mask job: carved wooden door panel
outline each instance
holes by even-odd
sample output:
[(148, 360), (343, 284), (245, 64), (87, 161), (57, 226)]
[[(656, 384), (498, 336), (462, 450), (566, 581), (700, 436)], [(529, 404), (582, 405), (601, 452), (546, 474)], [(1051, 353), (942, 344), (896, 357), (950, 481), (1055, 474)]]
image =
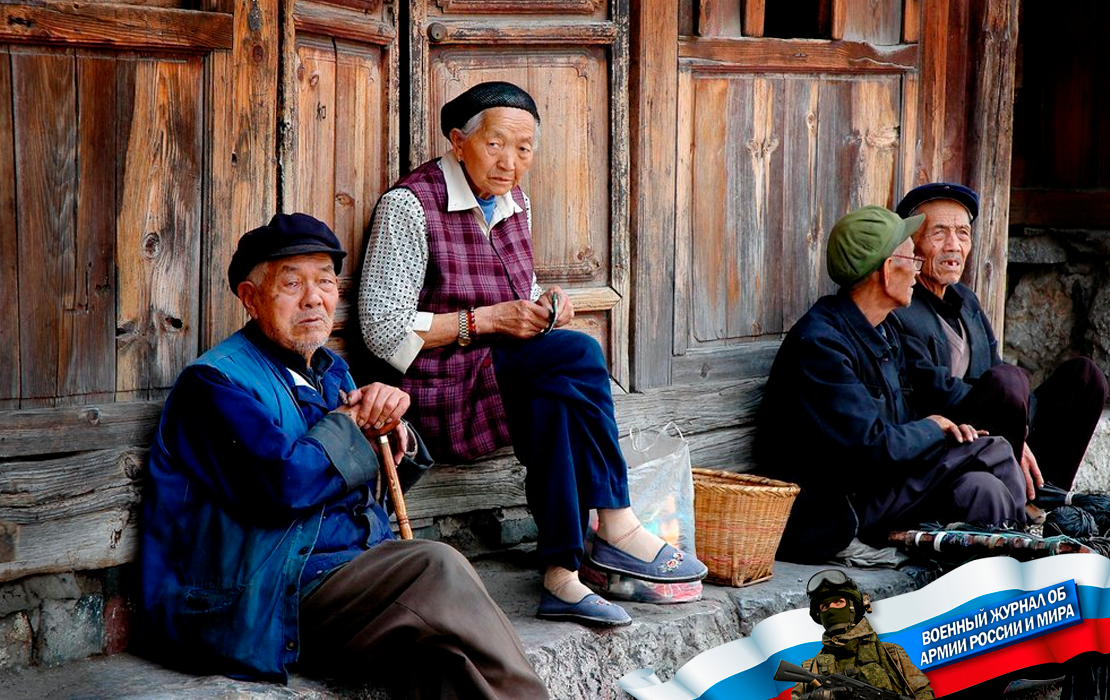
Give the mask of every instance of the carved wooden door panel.
[(520, 85), (535, 97), (541, 117), (541, 133), (533, 166), (522, 184), (531, 201), (536, 272), (541, 285), (558, 284), (568, 291), (578, 313), (573, 326), (598, 338), (609, 360), (613, 377), (621, 384), (627, 382), (628, 309), (624, 299), (628, 285), (627, 164), (627, 4), (626, 0), (409, 0), (411, 94), (409, 98), (410, 167), (446, 153), (448, 144), (439, 131), (439, 110), (444, 103), (478, 82), (503, 79)]

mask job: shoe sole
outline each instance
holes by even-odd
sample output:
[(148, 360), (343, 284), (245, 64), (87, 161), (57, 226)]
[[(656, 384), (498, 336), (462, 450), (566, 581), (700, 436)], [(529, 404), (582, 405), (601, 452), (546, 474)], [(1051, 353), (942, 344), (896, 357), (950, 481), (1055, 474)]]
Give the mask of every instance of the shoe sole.
[(593, 559), (591, 556), (587, 555), (586, 559), (591, 566), (603, 572), (617, 574), (653, 583), (686, 583), (703, 580), (708, 575), (708, 570), (698, 575), (679, 578), (672, 578), (655, 577), (602, 564)]
[(632, 620), (616, 621), (600, 618), (592, 618), (576, 614), (558, 613), (537, 613), (535, 618), (551, 621), (564, 621), (575, 622), (583, 625), (597, 627), (619, 627), (631, 625)]

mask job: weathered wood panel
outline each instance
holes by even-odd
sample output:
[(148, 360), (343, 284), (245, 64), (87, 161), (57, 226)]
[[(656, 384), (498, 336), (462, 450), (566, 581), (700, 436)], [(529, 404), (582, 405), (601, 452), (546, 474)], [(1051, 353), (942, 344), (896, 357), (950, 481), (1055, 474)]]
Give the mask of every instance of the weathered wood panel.
[[(18, 227), (15, 188), (10, 186), (0, 187), (0, 297), (5, 301), (0, 306), (0, 409), (18, 406), (20, 393), (21, 365), (20, 340)], [(0, 45), (0, 134), (13, 134), (13, 109), (11, 59), (7, 46)], [(14, 138), (0, 138), (0, 183), (15, 183), (15, 166)]]
[(690, 303), (692, 311), (691, 327), (684, 332), (693, 334), (695, 340), (712, 340), (727, 337), (727, 310), (730, 299), (731, 240), (736, 230), (730, 227), (724, 204), (730, 201), (729, 154), (729, 121), (720, 117), (728, 111), (729, 80), (697, 80), (693, 105), (695, 120), (693, 144), (697, 155), (692, 164), (692, 191), (690, 239), (692, 273), (687, 281), (691, 286)]
[(784, 334), (820, 295), (834, 290), (824, 270), (824, 240), (833, 223), (848, 210), (866, 204), (893, 205), (896, 187), (901, 180), (902, 151), (899, 137), (902, 90), (901, 76), (876, 75), (807, 77), (788, 75), (701, 73), (702, 63), (689, 63), (690, 87), (682, 90), (684, 110), (692, 113), (678, 150), (692, 149), (678, 188), (682, 222), (678, 228), (676, 267), (676, 297), (683, 305), (675, 321), (688, 320), (688, 326), (674, 331), (687, 337), (687, 344), (674, 343), (678, 353), (694, 347), (731, 345), (743, 339)]
[(25, 525), (94, 514), (104, 511), (126, 510), (139, 502), (141, 475), (147, 456), (145, 450), (134, 448), (116, 448), (100, 451), (82, 452), (75, 455), (40, 461), (0, 462), (0, 520)]
[(283, 204), (287, 212), (304, 212), (312, 215), (334, 228), (336, 134), (335, 119), (336, 64), (334, 44), (330, 39), (311, 37), (298, 37), (296, 48), (295, 94), (292, 98), (296, 106), (295, 115), (296, 145), (293, 157), (294, 178), (286, 181)]
[(0, 4), (0, 42), (22, 42), (40, 45), (53, 43), (69, 45), (102, 46), (121, 48), (152, 48), (164, 50), (190, 50), (204, 53), (217, 48), (230, 48), (232, 38), (231, 17), (224, 14), (165, 8), (147, 8), (97, 2), (51, 2), (40, 4)]
[(205, 58), (206, 147), (205, 208), (205, 239), (202, 251), (200, 295), (202, 319), (199, 350), (207, 349), (237, 330), (247, 318), (238, 301), (229, 291), (225, 275), (240, 235), (267, 222), (277, 209), (276, 176), (279, 37), (278, 0), (226, 0), (234, 11), (232, 50), (213, 52)]
[(62, 339), (58, 369), (58, 399), (86, 403), (113, 399), (115, 390), (115, 366), (116, 288), (115, 245), (116, 184), (113, 164), (118, 153), (117, 130), (116, 60), (113, 56), (78, 52), (76, 86), (77, 163), (76, 242), (72, 274), (63, 293)]
[(946, 66), (949, 37), (948, 21), (950, 0), (934, 0), (928, 3), (920, 41), (921, 53), (918, 73), (920, 77), (920, 102), (919, 117), (921, 145), (918, 155), (918, 166), (914, 181), (905, 183), (906, 189), (926, 182), (943, 180), (944, 165), (945, 119), (947, 104), (946, 79)]
[(392, 43), (397, 34), (393, 26), (382, 21), (374, 15), (379, 7), (369, 7), (361, 10), (302, 0), (298, 0), (294, 5), (294, 24), (296, 31), (349, 40), (360, 43), (386, 45)]
[(967, 150), (969, 158), (969, 183), (981, 196), (980, 214), (976, 221), (971, 258), (977, 264), (969, 266), (968, 277), (994, 326), (999, 339), (1003, 337), (1006, 288), (1006, 269), (1013, 120), (1013, 102), (1018, 24), (1018, 0), (984, 0), (975, 3), (979, 10), (973, 62), (979, 69), (973, 77), (976, 108), (972, 111)]
[(63, 519), (50, 520), (19, 526), (16, 560), (0, 564), (0, 581), (8, 581), (35, 574), (70, 572), (109, 568), (133, 561), (137, 553), (139, 535), (137, 519), (130, 509), (117, 509)]
[[(70, 449), (75, 445), (92, 450), (48, 459), (0, 462), (0, 521), (19, 527), (14, 560), (0, 564), (0, 582), (35, 573), (96, 569), (133, 561), (137, 539), (136, 516), (146, 449), (121, 445), (148, 445), (160, 405), (156, 402), (132, 402), (93, 407), (0, 412), (0, 458)], [(715, 382), (616, 396), (616, 411), (621, 433), (626, 435), (631, 427), (654, 430), (673, 420), (691, 442), (692, 458), (697, 465), (737, 469), (749, 468), (752, 427), (764, 385), (762, 376), (748, 381)], [(506, 449), (490, 458), (468, 466), (434, 468), (407, 496), (411, 516), (422, 519), (525, 504), (523, 484), (525, 470)], [(52, 442), (43, 443), (43, 436), (52, 436)]]
[(74, 272), (77, 153), (75, 62), (72, 53), (61, 49), (13, 48), (11, 53), (16, 167), (16, 195), (20, 272), (19, 335), (22, 406), (52, 405), (60, 391), (59, 382), (65, 290), (71, 286)]
[(336, 233), (349, 252), (343, 273), (358, 279), (364, 235), (369, 225), (377, 199), (393, 181), (395, 163), (391, 164), (389, 75), (388, 54), (381, 48), (336, 42), (336, 135), (334, 221)]
[(872, 0), (866, 1), (832, 0), (832, 38), (869, 43), (875, 45), (894, 45), (900, 42), (903, 32), (903, 0)]
[(791, 263), (782, 265), (783, 285), (781, 302), (783, 310), (782, 329), (789, 329), (832, 284), (825, 271), (824, 249), (828, 231), (821, 226), (817, 196), (822, 184), (818, 180), (818, 132), (820, 121), (819, 102), (820, 84), (812, 79), (786, 80), (784, 101), (785, 123), (783, 142), (784, 157), (783, 168), (783, 221), (782, 244), (779, 253), (782, 261)]
[(103, 450), (125, 445), (148, 445), (152, 439), (162, 408), (161, 400), (128, 402), (112, 402), (95, 405), (0, 411), (0, 459), (86, 450)]
[(117, 242), (119, 272), (117, 392), (120, 399), (148, 397), (150, 390), (168, 387), (197, 352), (199, 300), (194, 291), (199, 285), (202, 144), (201, 140), (202, 60), (195, 58), (186, 60), (141, 60), (134, 63), (134, 115), (121, 139), (127, 146), (122, 161)]
[(918, 48), (915, 44), (885, 47), (850, 41), (820, 42), (802, 42), (783, 39), (763, 39), (759, 40), (722, 38), (696, 39), (681, 37), (679, 41), (679, 58), (698, 61), (697, 68), (703, 72), (718, 70), (729, 73), (744, 72), (750, 73), (763, 72), (777, 73), (792, 72), (809, 74), (822, 73), (902, 73), (917, 69)]
[(676, 221), (676, 159), (689, 157), (689, 146), (675, 150), (676, 123), (683, 123), (690, 114), (679, 109), (678, 90), (678, 48), (674, 40), (678, 32), (678, 9), (676, 0), (659, 0), (649, 9), (642, 5), (633, 13), (631, 26), (630, 97), (630, 162), (636, 165), (629, 170), (629, 199), (631, 203), (631, 265), (635, 282), (629, 291), (634, 313), (631, 319), (631, 385), (637, 391), (669, 384), (672, 346), (679, 341), (675, 334), (674, 280), (678, 273), (673, 255)]

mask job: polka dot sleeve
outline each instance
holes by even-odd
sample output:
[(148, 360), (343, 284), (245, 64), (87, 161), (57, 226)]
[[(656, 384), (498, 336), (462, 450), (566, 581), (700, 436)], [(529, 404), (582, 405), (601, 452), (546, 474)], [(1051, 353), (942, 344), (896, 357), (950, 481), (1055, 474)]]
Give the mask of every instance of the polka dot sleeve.
[(370, 351), (404, 373), (424, 344), (413, 329), (419, 296), (427, 267), (428, 251), (426, 237), (426, 219), (420, 203), (412, 192), (402, 187), (385, 193), (380, 200), (372, 225), (363, 268), (358, 300), (359, 320), (363, 339)]

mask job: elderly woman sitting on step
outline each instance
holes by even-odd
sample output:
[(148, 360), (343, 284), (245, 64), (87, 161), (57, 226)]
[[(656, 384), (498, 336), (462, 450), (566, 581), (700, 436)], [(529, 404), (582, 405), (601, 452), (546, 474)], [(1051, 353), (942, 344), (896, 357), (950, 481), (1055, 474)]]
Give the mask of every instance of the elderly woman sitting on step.
[[(358, 302), (362, 335), (370, 351), (404, 373), (402, 388), (413, 396), (412, 419), (438, 461), (467, 462), (510, 443), (526, 470), (526, 497), (538, 529), (537, 555), (544, 569), (544, 589), (536, 616), (606, 626), (629, 624), (627, 612), (588, 590), (577, 575), (581, 565), (652, 582), (690, 582), (706, 576), (706, 566), (645, 530), (630, 508), (626, 465), (621, 455), (607, 368), (598, 343), (584, 333), (562, 329), (574, 316), (573, 304), (558, 286), (545, 291), (536, 284), (533, 265), (530, 202), (518, 186), (533, 161), (540, 120), (535, 102), (525, 90), (504, 81), (476, 85), (443, 106), (440, 129), (450, 142), (450, 153), (417, 167), (380, 198), (372, 224)], [(597, 509), (599, 526), (591, 553), (584, 552), (589, 510)]]

